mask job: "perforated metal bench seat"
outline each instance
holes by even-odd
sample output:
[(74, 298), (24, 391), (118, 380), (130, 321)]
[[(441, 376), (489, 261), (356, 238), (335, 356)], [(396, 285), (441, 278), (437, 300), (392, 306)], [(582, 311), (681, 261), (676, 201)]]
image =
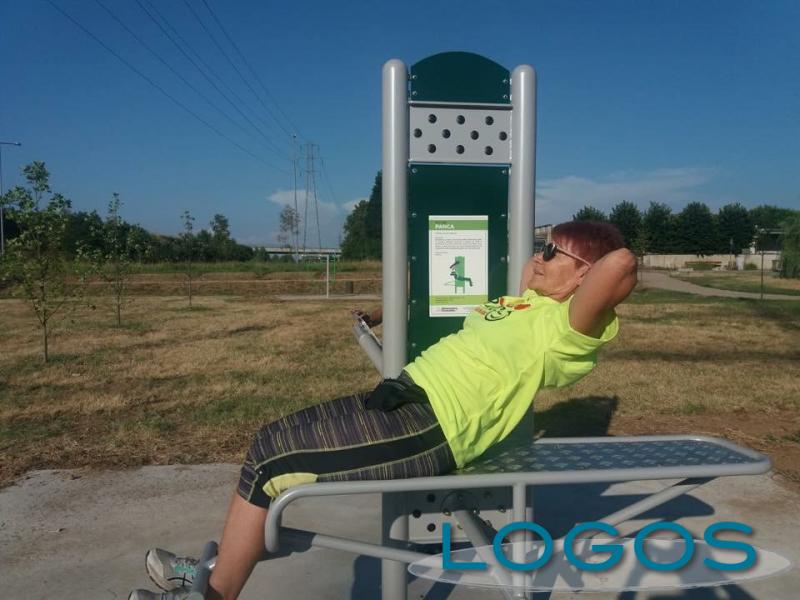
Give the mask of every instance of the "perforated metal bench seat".
[[(443, 476), (406, 479), (316, 483), (300, 485), (283, 492), (271, 505), (265, 528), (265, 547), (268, 552), (277, 552), (282, 543), (339, 549), (379, 558), (411, 563), (428, 555), (399, 547), (384, 546), (308, 531), (281, 527), (282, 513), (289, 505), (300, 498), (371, 493), (393, 494), (404, 493), (409, 497), (436, 498), (436, 509), (442, 511), (442, 498), (457, 498), (461, 503), (463, 494), (458, 490), (482, 490), (475, 495), (483, 499), (494, 489), (507, 488), (490, 500), (496, 507), (503, 492), (507, 500), (501, 501), (511, 508), (506, 517), (515, 521), (532, 517), (526, 498), (527, 486), (647, 480), (681, 480), (601, 520), (614, 526), (690, 491), (716, 477), (762, 474), (772, 467), (769, 458), (757, 452), (722, 439), (700, 436), (638, 436), (619, 437), (548, 438), (526, 443), (500, 444), (457, 472)], [(457, 521), (461, 530), (474, 545), (487, 542), (481, 529), (486, 524), (485, 515), (463, 503), (444, 510), (448, 519)], [(193, 598), (202, 598), (209, 569), (213, 567), (217, 544), (211, 542), (206, 546), (201, 563), (207, 567), (195, 583)], [(441, 491), (454, 492), (448, 496)]]
[(769, 468), (769, 463), (765, 456), (723, 440), (699, 436), (649, 436), (642, 437), (551, 438), (538, 440), (527, 445), (519, 445), (496, 452), (491, 450), (457, 472), (466, 475), (487, 475), (497, 473), (518, 473), (525, 472), (554, 475), (592, 471), (603, 471), (607, 476), (612, 470), (647, 469), (647, 479), (651, 478), (651, 469), (681, 468), (681, 476), (689, 476), (687, 469), (696, 469), (692, 476), (699, 476), (720, 475), (718, 468), (725, 467), (732, 471), (725, 475), (757, 473)]
[(445, 476), (406, 479), (317, 483), (301, 485), (284, 492), (271, 505), (266, 527), (266, 546), (268, 551), (276, 551), (279, 545), (278, 536), (282, 512), (292, 502), (302, 497), (348, 494), (410, 492), (515, 486), (670, 479), (705, 479), (726, 476), (759, 474), (768, 471), (771, 465), (767, 456), (725, 440), (700, 436), (637, 436), (621, 437), (551, 438), (488, 452), (460, 470)]

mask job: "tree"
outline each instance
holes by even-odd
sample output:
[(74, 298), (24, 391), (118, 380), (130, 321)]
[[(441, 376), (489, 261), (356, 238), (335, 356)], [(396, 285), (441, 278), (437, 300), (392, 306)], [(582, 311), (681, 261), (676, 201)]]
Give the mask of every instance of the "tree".
[(792, 209), (779, 207), (771, 205), (762, 205), (750, 209), (749, 213), (753, 224), (761, 229), (779, 229), (782, 223), (800, 214), (800, 212)]
[(678, 249), (679, 252), (700, 255), (706, 255), (715, 253), (717, 246), (718, 235), (716, 229), (716, 223), (710, 210), (705, 203), (693, 202), (687, 205), (677, 217), (676, 237), (680, 245)]
[(130, 257), (137, 262), (141, 263), (152, 258), (154, 246), (153, 236), (141, 226), (137, 224), (135, 225), (130, 225), (127, 234), (130, 247), (134, 250), (134, 254)]
[(573, 216), (574, 221), (586, 220), (599, 221), (607, 221), (606, 215), (600, 210), (588, 205), (586, 205)]
[(637, 229), (636, 234), (631, 245), (630, 249), (639, 260), (640, 266), (644, 266), (643, 261), (645, 255), (648, 251), (650, 246), (650, 242), (647, 230), (642, 224)]
[(179, 247), (180, 257), (183, 263), (183, 271), (187, 279), (188, 298), (189, 308), (192, 309), (193, 287), (193, 280), (200, 274), (195, 264), (197, 249), (197, 245), (193, 230), (194, 218), (187, 209), (181, 216), (183, 227), (183, 231), (179, 236)]
[(782, 224), (783, 233), (782, 240), (781, 273), (781, 277), (792, 278), (800, 278), (800, 214), (785, 220)]
[(344, 225), (344, 235), (341, 243), (342, 257), (346, 259), (380, 259), (382, 255), (382, 174), (379, 170), (375, 178), (369, 199), (360, 201), (347, 218)]
[(769, 205), (761, 205), (750, 210), (750, 216), (754, 225), (760, 232), (756, 239), (758, 249), (766, 251), (775, 251), (781, 248), (780, 236), (777, 232), (781, 229), (783, 223), (800, 215), (800, 211)]
[(111, 290), (116, 321), (118, 328), (122, 323), (121, 315), (123, 306), (128, 302), (128, 286), (132, 273), (133, 257), (142, 252), (138, 247), (138, 235), (120, 218), (120, 210), (122, 203), (118, 193), (113, 193), (105, 221), (101, 223), (97, 232), (92, 235), (102, 240), (102, 249), (96, 249), (89, 247), (83, 249), (81, 253), (89, 259), (93, 266), (93, 270), (107, 285)]
[(79, 212), (73, 212), (68, 215), (68, 220), (63, 249), (71, 256), (75, 256), (80, 253), (84, 253), (88, 250), (95, 251), (103, 251), (103, 238), (102, 233), (103, 225), (103, 221), (99, 214), (95, 211), (89, 213), (81, 211)]
[(60, 194), (52, 193), (45, 207), (39, 207), (44, 195), (50, 192), (49, 175), (44, 162), (36, 161), (22, 169), (30, 188), (16, 186), (2, 200), (9, 208), (10, 215), (19, 228), (19, 234), (9, 241), (0, 266), (3, 278), (14, 284), (31, 306), (41, 328), (43, 356), (45, 362), (49, 361), (49, 338), (56, 316), (60, 314), (69, 300), (80, 295), (81, 287), (75, 280), (74, 263), (70, 264), (65, 258), (63, 248), (69, 216), (70, 201)]
[(193, 258), (199, 262), (212, 262), (218, 258), (215, 251), (214, 239), (211, 233), (205, 229), (201, 229), (198, 233), (194, 235), (193, 244), (194, 251)]
[(369, 258), (382, 259), (382, 172), (378, 170), (373, 184), (368, 201), (365, 220), (366, 233), (369, 239), (367, 247), (367, 255)]
[(366, 218), (368, 207), (368, 201), (362, 199), (356, 205), (352, 211), (347, 217), (344, 224), (344, 238), (341, 244), (342, 257), (347, 260), (359, 260), (369, 258), (370, 252), (370, 248), (369, 237), (367, 233)]
[(213, 254), (215, 260), (229, 260), (233, 258), (235, 242), (231, 238), (228, 218), (221, 214), (215, 214), (210, 223), (212, 239), (211, 243)]
[(299, 228), (301, 221), (300, 213), (288, 204), (282, 208), (279, 217), (279, 228), (278, 241), (281, 247), (292, 249), (292, 241), (298, 239)]
[(624, 238), (626, 247), (631, 249), (641, 226), (642, 217), (640, 212), (636, 205), (628, 201), (622, 201), (613, 207), (608, 220), (619, 229)]
[(654, 253), (663, 254), (672, 252), (675, 246), (674, 233), (674, 219), (670, 207), (663, 203), (651, 202), (642, 219), (642, 225), (646, 236), (648, 240), (648, 251)]
[(737, 255), (741, 253), (743, 249), (749, 247), (753, 240), (755, 229), (748, 210), (739, 203), (724, 205), (719, 211), (717, 219), (719, 238), (719, 252)]

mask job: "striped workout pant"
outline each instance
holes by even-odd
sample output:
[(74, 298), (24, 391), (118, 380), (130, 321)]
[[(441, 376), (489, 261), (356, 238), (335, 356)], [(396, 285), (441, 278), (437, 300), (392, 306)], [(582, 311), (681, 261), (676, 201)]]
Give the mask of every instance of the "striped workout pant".
[[(361, 393), (325, 402), (285, 416), (264, 426), (256, 435), (241, 471), (238, 493), (251, 504), (267, 508), (271, 500), (290, 487), (302, 483), (330, 481), (392, 479), (440, 475), (456, 469), (456, 464), (440, 426), (429, 403), (422, 401), (401, 403), (391, 410), (369, 409), (364, 406), (374, 392)], [(403, 376), (389, 382), (407, 381)]]

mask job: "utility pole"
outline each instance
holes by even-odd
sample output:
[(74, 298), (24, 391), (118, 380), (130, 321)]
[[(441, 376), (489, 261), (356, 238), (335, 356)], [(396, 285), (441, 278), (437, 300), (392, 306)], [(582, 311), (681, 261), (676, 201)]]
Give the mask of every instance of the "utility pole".
[(22, 144), (19, 142), (0, 141), (0, 255), (4, 255), (5, 251), (5, 239), (4, 226), (3, 205), (2, 200), (4, 192), (2, 173), (2, 145), (8, 145), (20, 147)]
[(305, 146), (306, 150), (306, 181), (304, 215), (303, 251), (305, 252), (307, 244), (307, 238), (309, 199), (313, 198), (318, 238), (318, 249), (320, 253), (322, 249), (321, 242), (321, 232), (319, 218), (319, 211), (316, 187), (315, 148), (317, 145), (311, 142), (307, 142)]
[(757, 249), (760, 249), (761, 258), (760, 281), (760, 300), (764, 300), (764, 234), (766, 233), (766, 229), (760, 228), (757, 224), (755, 228), (757, 233)]
[(306, 154), (306, 172), (305, 195), (303, 223), (303, 252), (305, 255), (306, 247), (308, 222), (307, 218), (308, 214), (309, 189), (310, 185), (309, 179), (310, 163), (310, 142), (305, 144)]
[(317, 194), (316, 171), (314, 168), (314, 145), (312, 142), (311, 147), (311, 164), (312, 168), (311, 177), (313, 194), (318, 240), (318, 249), (320, 253), (322, 251), (321, 238), (321, 232), (319, 216), (319, 206)]
[(292, 134), (292, 160), (294, 189), (294, 221), (292, 225), (292, 233), (294, 240), (294, 256), (295, 262), (299, 262), (299, 216), (297, 198), (297, 163), (298, 157), (297, 155), (296, 134)]

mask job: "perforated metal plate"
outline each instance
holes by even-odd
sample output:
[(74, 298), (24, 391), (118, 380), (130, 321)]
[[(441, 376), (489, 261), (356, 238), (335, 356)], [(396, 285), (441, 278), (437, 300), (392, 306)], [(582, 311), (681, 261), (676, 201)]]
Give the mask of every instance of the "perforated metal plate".
[(409, 146), (411, 162), (434, 163), (501, 164), (509, 164), (511, 160), (511, 109), (498, 106), (478, 108), (472, 106), (420, 105), (411, 104), (410, 109), (410, 127)]
[(694, 440), (671, 440), (667, 441), (616, 442), (558, 443), (537, 443), (506, 450), (497, 454), (489, 452), (460, 470), (457, 474), (481, 474), (517, 472), (543, 472), (622, 469), (640, 469), (670, 467), (683, 467), (756, 463), (758, 459), (716, 443)]

